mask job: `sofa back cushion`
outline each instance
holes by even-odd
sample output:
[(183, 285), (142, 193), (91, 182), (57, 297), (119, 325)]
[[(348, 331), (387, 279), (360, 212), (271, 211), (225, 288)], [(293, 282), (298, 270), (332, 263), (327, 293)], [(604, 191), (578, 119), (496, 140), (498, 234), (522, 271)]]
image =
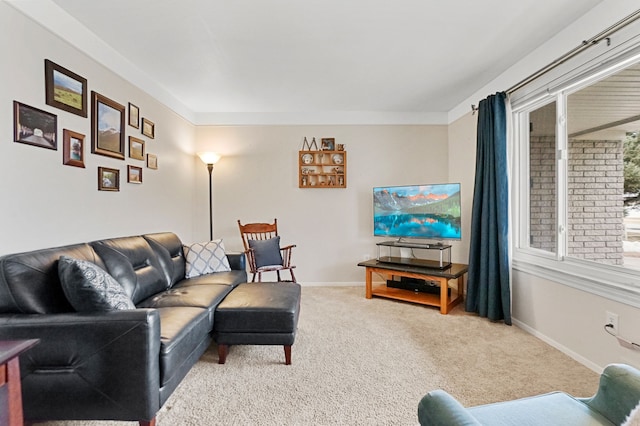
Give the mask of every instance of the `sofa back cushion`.
[(22, 253), (6, 255), (0, 258), (0, 313), (44, 314), (68, 312), (74, 311), (64, 294), (58, 275), (58, 260), (63, 255), (77, 259), (90, 261), (103, 268), (104, 264), (89, 244), (78, 244), (69, 246), (45, 249)]
[(147, 241), (141, 236), (133, 236), (97, 241), (90, 243), (105, 264), (107, 272), (120, 283), (133, 302), (137, 303), (159, 292), (166, 290), (169, 286), (166, 273), (163, 269), (158, 257)]
[(147, 234), (143, 236), (154, 250), (158, 256), (160, 262), (167, 275), (167, 279), (170, 283), (170, 287), (185, 278), (185, 259), (183, 251), (183, 244), (176, 234), (169, 232)]

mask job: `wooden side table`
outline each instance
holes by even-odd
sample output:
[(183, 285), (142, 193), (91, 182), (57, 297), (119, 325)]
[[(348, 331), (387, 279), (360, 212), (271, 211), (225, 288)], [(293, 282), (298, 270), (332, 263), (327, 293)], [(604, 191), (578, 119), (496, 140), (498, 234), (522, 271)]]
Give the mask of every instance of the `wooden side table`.
[(0, 425), (15, 426), (23, 426), (23, 417), (21, 383), (19, 360), (19, 355), (37, 344), (40, 339), (31, 339), (29, 340), (5, 341), (0, 341)]

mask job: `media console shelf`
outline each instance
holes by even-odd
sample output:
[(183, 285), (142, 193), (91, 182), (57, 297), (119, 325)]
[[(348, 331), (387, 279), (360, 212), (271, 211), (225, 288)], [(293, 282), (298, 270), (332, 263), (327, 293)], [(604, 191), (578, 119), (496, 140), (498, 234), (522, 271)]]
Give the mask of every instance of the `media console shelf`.
[[(432, 268), (445, 269), (451, 266), (451, 245), (444, 245), (440, 243), (420, 243), (398, 240), (377, 242), (378, 252), (377, 260), (382, 263), (387, 263), (411, 266), (418, 266)], [(424, 250), (438, 250), (438, 260), (432, 260), (413, 257), (393, 256), (393, 248), (401, 249), (406, 248)], [(388, 256), (381, 256), (381, 247), (388, 247)]]
[[(464, 292), (464, 276), (467, 272), (469, 266), (462, 264), (451, 263), (447, 269), (429, 268), (423, 266), (407, 265), (381, 262), (377, 260), (368, 260), (357, 264), (366, 268), (366, 298), (370, 299), (374, 296), (439, 307), (441, 314), (448, 314), (451, 309), (463, 300)], [(391, 287), (384, 284), (373, 287), (372, 273), (378, 273), (389, 279), (393, 279), (394, 276), (413, 278), (439, 283), (439, 294), (434, 294)], [(449, 285), (449, 280), (456, 280), (456, 284), (452, 289)]]

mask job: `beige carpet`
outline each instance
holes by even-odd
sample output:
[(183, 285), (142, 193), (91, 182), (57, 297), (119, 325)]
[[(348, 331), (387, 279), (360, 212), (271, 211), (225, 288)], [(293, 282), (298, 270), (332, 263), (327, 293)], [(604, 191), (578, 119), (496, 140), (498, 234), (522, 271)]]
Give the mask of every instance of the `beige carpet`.
[[(225, 365), (218, 365), (216, 346), (212, 345), (158, 414), (158, 426), (192, 425), (417, 425), (417, 403), (427, 391), (437, 388), (445, 389), (467, 406), (512, 399), (557, 390), (566, 391), (576, 396), (591, 396), (597, 388), (598, 375), (555, 349), (518, 328), (488, 321), (466, 313), (461, 305), (448, 315), (441, 315), (438, 309), (384, 299), (364, 299), (364, 287), (303, 287), (299, 329), (292, 353), (292, 365), (285, 367), (282, 347), (258, 346), (232, 346)], [(134, 425), (136, 422), (48, 422), (47, 426), (106, 425)]]

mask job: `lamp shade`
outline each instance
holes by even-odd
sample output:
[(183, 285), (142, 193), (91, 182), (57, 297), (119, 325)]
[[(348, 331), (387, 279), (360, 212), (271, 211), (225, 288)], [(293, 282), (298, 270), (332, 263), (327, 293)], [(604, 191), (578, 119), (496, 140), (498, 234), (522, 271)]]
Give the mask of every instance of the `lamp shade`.
[(197, 154), (202, 161), (206, 164), (214, 164), (218, 162), (221, 157), (220, 155), (214, 152), (199, 152), (201, 153), (197, 153)]

